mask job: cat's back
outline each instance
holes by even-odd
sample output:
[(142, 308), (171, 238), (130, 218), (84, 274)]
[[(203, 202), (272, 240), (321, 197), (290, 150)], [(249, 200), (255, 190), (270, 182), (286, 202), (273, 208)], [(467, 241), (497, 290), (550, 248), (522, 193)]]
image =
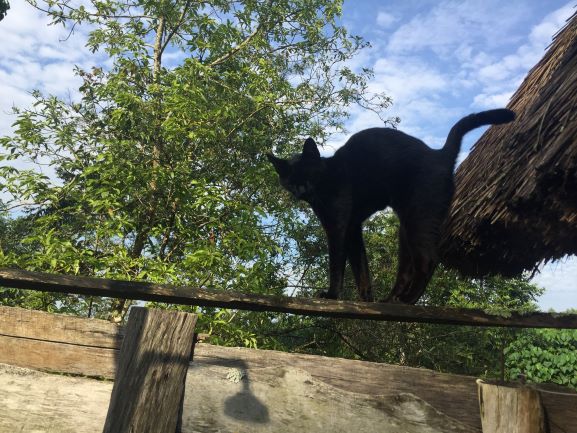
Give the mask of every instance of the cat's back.
[(420, 140), (397, 129), (381, 127), (376, 127), (363, 130), (353, 134), (345, 144), (335, 152), (335, 156), (350, 160), (354, 160), (358, 156), (363, 158), (392, 159), (411, 157), (415, 157), (421, 154), (425, 154), (433, 151), (427, 145)]

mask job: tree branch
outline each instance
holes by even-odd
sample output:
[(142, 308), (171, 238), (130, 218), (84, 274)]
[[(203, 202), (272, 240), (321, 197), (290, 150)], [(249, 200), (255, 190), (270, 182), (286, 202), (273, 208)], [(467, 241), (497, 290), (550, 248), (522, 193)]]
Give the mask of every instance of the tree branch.
[(208, 66), (213, 67), (218, 65), (226, 61), (240, 51), (250, 43), (254, 37), (256, 37), (262, 28), (262, 24), (259, 24), (256, 29), (239, 44), (224, 55), (210, 63)]
[(167, 36), (165, 40), (160, 49), (160, 53), (162, 56), (162, 54), (168, 45), (173, 36), (175, 35), (183, 22), (185, 18), (191, 3), (191, 2), (192, 1), (188, 0), (187, 1), (180, 16), (178, 21)]

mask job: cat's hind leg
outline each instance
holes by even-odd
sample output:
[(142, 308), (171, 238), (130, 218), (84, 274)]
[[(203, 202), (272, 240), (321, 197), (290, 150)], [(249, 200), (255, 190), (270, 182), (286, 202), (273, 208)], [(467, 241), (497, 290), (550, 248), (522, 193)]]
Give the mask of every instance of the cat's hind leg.
[(409, 289), (413, 275), (413, 258), (411, 252), (410, 246), (407, 239), (407, 234), (405, 225), (401, 218), (399, 229), (399, 247), (397, 271), (397, 276), (392, 291), (380, 302), (401, 303), (400, 296)]
[(408, 240), (405, 225), (401, 219), (398, 236), (399, 237), (398, 256), (398, 263), (396, 280), (392, 290), (381, 302), (398, 303), (404, 302), (400, 298), (404, 293), (408, 291), (414, 274), (412, 254)]
[(413, 304), (417, 302), (424, 293), (438, 263), (438, 256), (437, 252), (439, 239), (439, 231), (443, 218), (439, 216), (429, 215), (425, 218), (421, 217), (419, 222), (407, 228), (407, 241), (412, 257), (412, 276), (409, 284), (402, 292), (398, 294), (399, 300), (404, 303)]

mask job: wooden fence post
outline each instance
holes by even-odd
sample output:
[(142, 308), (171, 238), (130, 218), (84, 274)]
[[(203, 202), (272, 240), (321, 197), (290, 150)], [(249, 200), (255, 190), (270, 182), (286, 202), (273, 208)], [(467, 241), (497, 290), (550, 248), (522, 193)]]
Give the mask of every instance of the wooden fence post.
[(534, 389), (525, 386), (497, 385), (486, 383), (481, 380), (477, 380), (482, 429), (483, 433), (545, 433), (545, 417), (539, 393)]
[(186, 376), (194, 342), (194, 330), (197, 318), (195, 314), (165, 310), (151, 310), (141, 307), (133, 307), (130, 312), (125, 337), (122, 344), (110, 403), (103, 433), (125, 433), (129, 432), (140, 433), (177, 432)]

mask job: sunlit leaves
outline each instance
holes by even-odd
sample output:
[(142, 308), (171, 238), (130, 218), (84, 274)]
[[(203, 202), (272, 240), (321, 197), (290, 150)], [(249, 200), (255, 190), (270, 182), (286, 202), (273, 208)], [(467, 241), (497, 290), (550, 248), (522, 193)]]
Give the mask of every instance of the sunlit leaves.
[[(54, 23), (88, 31), (88, 49), (109, 55), (110, 61), (92, 68), (75, 70), (82, 81), (77, 100), (63, 100), (34, 91), (32, 106), (16, 110), (15, 134), (1, 139), (4, 163), (0, 180), (7, 199), (4, 208), (9, 228), (2, 240), (2, 264), (40, 270), (126, 279), (139, 279), (229, 290), (283, 293), (290, 274), (301, 272), (291, 238), (292, 227), (306, 232), (306, 221), (298, 217), (300, 211), (282, 194), (264, 154), (274, 149), (285, 154), (298, 147), (303, 136), (312, 134), (321, 140), (342, 126), (349, 103), (365, 103), (378, 111), (389, 102), (384, 96), (366, 94), (370, 70), (351, 71), (345, 64), (366, 44), (335, 23), (341, 4), (327, 0), (229, 1), (94, 0), (78, 4), (57, 0), (31, 2), (50, 16)], [(240, 329), (244, 319), (266, 326), (256, 315), (236, 314), (230, 324)], [(46, 308), (64, 305), (62, 298), (44, 298)], [(92, 301), (74, 306), (105, 312)]]
[(572, 387), (577, 390), (577, 330), (562, 330), (545, 329), (541, 330), (526, 330), (506, 348), (506, 359), (509, 378), (516, 379), (522, 374), (529, 382), (544, 383), (554, 383)]

